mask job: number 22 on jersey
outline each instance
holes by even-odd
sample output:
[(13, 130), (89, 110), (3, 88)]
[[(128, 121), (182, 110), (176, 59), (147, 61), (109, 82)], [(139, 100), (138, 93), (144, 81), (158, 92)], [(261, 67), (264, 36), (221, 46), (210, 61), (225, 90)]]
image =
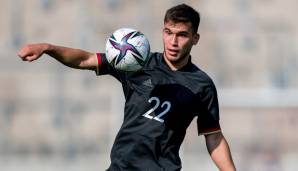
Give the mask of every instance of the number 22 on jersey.
[[(168, 113), (171, 107), (171, 103), (168, 101), (164, 101), (161, 105), (161, 103), (158, 97), (152, 97), (147, 101), (150, 103), (155, 102), (155, 105), (151, 108), (145, 113), (141, 116), (143, 116), (152, 120), (153, 119), (162, 123), (165, 121), (161, 118), (161, 117)], [(159, 108), (160, 106), (163, 109), (165, 109), (160, 112), (161, 113), (156, 113), (155, 116), (152, 115), (155, 110)]]

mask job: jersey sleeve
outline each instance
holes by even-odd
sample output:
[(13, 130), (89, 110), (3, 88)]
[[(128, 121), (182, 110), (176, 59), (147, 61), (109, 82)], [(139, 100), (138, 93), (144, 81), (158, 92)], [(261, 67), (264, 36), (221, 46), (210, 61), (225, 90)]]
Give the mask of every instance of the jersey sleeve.
[(107, 59), (105, 54), (103, 53), (96, 53), (98, 63), (96, 71), (96, 75), (98, 76), (103, 75), (111, 75), (117, 79), (118, 81), (123, 82), (125, 75), (125, 73), (115, 69), (115, 68), (110, 65)]
[(212, 85), (205, 88), (202, 93), (200, 98), (201, 98), (200, 112), (198, 116), (197, 121), (198, 135), (203, 135), (210, 134), (218, 132), (222, 131), (221, 130), (219, 122), (219, 108), (217, 94), (216, 89), (214, 84), (212, 82)]

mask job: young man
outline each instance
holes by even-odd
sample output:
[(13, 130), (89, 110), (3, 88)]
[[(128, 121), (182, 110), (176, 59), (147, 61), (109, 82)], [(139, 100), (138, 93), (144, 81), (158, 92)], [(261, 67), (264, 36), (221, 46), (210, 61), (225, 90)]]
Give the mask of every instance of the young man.
[(205, 135), (207, 148), (213, 160), (219, 169), (225, 171), (234, 171), (235, 169), (228, 145), (221, 131), (219, 120), (219, 113), (216, 89), (211, 79), (191, 62), (191, 58), (190, 54), (192, 47), (198, 43), (199, 39), (199, 35), (197, 32), (200, 20), (199, 13), (189, 6), (182, 4), (169, 9), (166, 13), (164, 20), (163, 37), (164, 49), (164, 53), (152, 53), (149, 61), (141, 71), (129, 73), (119, 71), (109, 65), (104, 53), (100, 53), (94, 54), (81, 50), (47, 44), (38, 44), (28, 45), (21, 49), (18, 55), (25, 61), (33, 61), (39, 58), (43, 53), (48, 54), (67, 66), (80, 69), (87, 69), (96, 71), (97, 75), (109, 74), (113, 76), (122, 83), (124, 93), (126, 102), (125, 109), (124, 120), (115, 140), (111, 153), (111, 164), (108, 171), (177, 171), (181, 169), (181, 162), (179, 156), (179, 150), (180, 146), (183, 141), (187, 128), (195, 116), (198, 116), (197, 122), (199, 135)]

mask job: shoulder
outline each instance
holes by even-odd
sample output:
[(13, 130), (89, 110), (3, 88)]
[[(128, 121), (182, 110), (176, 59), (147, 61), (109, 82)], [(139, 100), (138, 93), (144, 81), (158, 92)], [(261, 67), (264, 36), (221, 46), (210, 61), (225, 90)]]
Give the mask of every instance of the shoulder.
[(190, 77), (190, 79), (195, 81), (204, 87), (206, 86), (208, 87), (210, 86), (215, 87), (215, 85), (212, 78), (204, 71), (197, 66), (195, 64), (191, 63), (190, 67), (189, 67), (191, 71), (189, 75), (188, 73), (188, 77)]
[(150, 57), (157, 58), (161, 58), (163, 54), (159, 52), (151, 52), (150, 55)]
[(162, 57), (162, 53), (158, 52), (151, 52), (149, 58), (148, 62), (146, 63), (145, 68), (152, 68), (156, 66), (160, 65)]

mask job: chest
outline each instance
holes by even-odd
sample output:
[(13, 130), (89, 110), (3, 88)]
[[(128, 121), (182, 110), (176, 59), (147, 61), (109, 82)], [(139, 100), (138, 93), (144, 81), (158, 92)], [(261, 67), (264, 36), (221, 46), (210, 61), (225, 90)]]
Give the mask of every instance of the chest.
[[(198, 87), (199, 87), (192, 77), (186, 74), (182, 73), (175, 73), (168, 71), (156, 69), (152, 70), (147, 70), (134, 74), (129, 75), (127, 81), (126, 88), (124, 89), (127, 102), (128, 101), (132, 101), (138, 105), (140, 105), (144, 102), (153, 101), (149, 103), (155, 104), (160, 103), (160, 105), (167, 104), (163, 102), (168, 102), (171, 104), (171, 108), (178, 110), (187, 108), (188, 109), (193, 109), (193, 107), (198, 101), (199, 90)], [(151, 100), (156, 99), (158, 100)]]

